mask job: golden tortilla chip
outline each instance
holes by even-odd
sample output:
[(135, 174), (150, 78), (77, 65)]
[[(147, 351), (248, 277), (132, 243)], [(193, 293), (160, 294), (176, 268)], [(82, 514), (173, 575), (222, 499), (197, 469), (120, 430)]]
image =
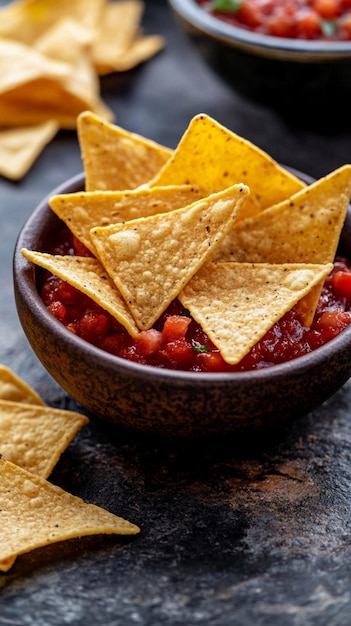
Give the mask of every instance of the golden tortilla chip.
[(78, 537), (101, 534), (134, 535), (140, 532), (139, 527), (95, 505), (86, 503), (81, 499), (64, 491), (60, 488), (6, 460), (0, 458), (0, 522), (1, 526), (0, 541), (0, 557), (3, 569), (8, 562), (12, 563), (14, 558), (29, 551), (58, 542)]
[[(351, 165), (345, 165), (320, 179), (283, 202), (267, 209), (258, 215), (235, 224), (232, 230), (214, 253), (212, 261), (228, 261), (262, 263), (333, 263), (351, 194)], [(299, 312), (306, 327), (311, 324), (323, 284), (322, 282), (301, 304)]]
[(138, 327), (142, 329), (150, 328), (193, 275), (205, 261), (211, 252), (226, 234), (236, 218), (249, 193), (248, 187), (244, 185), (235, 185), (230, 188), (201, 200), (187, 207), (162, 214), (105, 227), (99, 227), (91, 229), (91, 236), (101, 261), (125, 299)]
[(148, 60), (162, 50), (165, 44), (165, 41), (163, 37), (159, 35), (148, 35), (148, 36), (137, 37), (126, 52), (118, 58), (116, 58), (108, 64), (102, 65), (101, 63), (97, 68), (99, 75), (104, 75), (109, 73), (119, 71), (117, 72), (127, 71)]
[(87, 111), (79, 115), (77, 122), (78, 137), (86, 176), (85, 191), (104, 190), (126, 190), (133, 189), (146, 183), (153, 178), (172, 154), (171, 150), (143, 137), (123, 129), (109, 122), (90, 111)]
[(185, 185), (177, 186), (146, 188), (140, 188), (128, 191), (104, 191), (82, 192), (63, 194), (51, 197), (49, 201), (50, 207), (60, 219), (64, 221), (74, 235), (94, 254), (97, 254), (89, 233), (92, 227), (103, 226), (166, 212), (192, 204), (196, 200), (202, 197), (200, 190), (194, 187)]
[(65, 255), (54, 255), (22, 249), (21, 252), (26, 259), (47, 270), (78, 289), (107, 311), (125, 327), (130, 335), (134, 338), (138, 333), (138, 329), (130, 312), (118, 290), (106, 271), (99, 261), (94, 258)]
[(141, 19), (144, 9), (144, 3), (139, 0), (119, 0), (119, 2), (107, 2), (94, 39), (91, 51), (92, 59), (95, 68), (99, 75), (104, 75), (112, 72), (128, 70), (151, 57), (164, 47), (164, 38), (157, 35), (142, 36), (139, 31)]
[(85, 416), (71, 411), (56, 409), (50, 407), (11, 401), (0, 400), (0, 453), (8, 460), (33, 473), (48, 478), (63, 452), (83, 425), (87, 424), (88, 420)]
[(45, 406), (45, 404), (40, 396), (26, 383), (9, 368), (4, 365), (0, 365), (0, 400), (16, 402), (23, 402), (27, 404), (31, 404)]
[(172, 184), (188, 184), (202, 186), (207, 194), (214, 193), (236, 183), (244, 183), (250, 187), (251, 193), (241, 217), (255, 214), (268, 207), (287, 198), (305, 187), (304, 183), (282, 167), (271, 157), (249, 141), (235, 134), (205, 114), (200, 114), (193, 118), (175, 150), (173, 155), (150, 183), (151, 186), (160, 186)]
[(72, 56), (71, 63), (51, 59), (33, 48), (18, 43), (5, 40), (0, 42), (0, 55), (6, 59), (6, 63), (0, 65), (0, 118), (2, 127), (21, 126), (37, 124), (50, 120), (54, 120), (63, 128), (75, 128), (78, 114), (89, 108), (108, 119), (112, 119), (113, 115), (109, 108), (101, 101), (98, 94), (99, 85), (84, 57), (84, 51), (80, 55), (75, 47), (76, 55)]
[(38, 125), (0, 130), (0, 175), (4, 176), (12, 180), (19, 180), (26, 174), (45, 147), (53, 138), (57, 133), (59, 129), (58, 123), (54, 120), (50, 120)]
[(181, 302), (190, 312), (219, 350), (225, 361), (230, 364), (237, 364), (280, 318), (286, 313), (319, 282), (325, 278), (333, 268), (333, 264), (320, 265), (306, 264), (286, 264), (278, 265), (267, 263), (263, 264), (245, 263), (212, 263), (208, 262), (199, 270), (178, 296)]
[(0, 37), (10, 39), (17, 40), (27, 44), (31, 44), (39, 38), (59, 20), (64, 17), (69, 17), (75, 20), (79, 24), (94, 31), (101, 18), (103, 9), (105, 4), (105, 0), (62, 0), (49, 1), (47, 0), (18, 0), (8, 4), (0, 9)]

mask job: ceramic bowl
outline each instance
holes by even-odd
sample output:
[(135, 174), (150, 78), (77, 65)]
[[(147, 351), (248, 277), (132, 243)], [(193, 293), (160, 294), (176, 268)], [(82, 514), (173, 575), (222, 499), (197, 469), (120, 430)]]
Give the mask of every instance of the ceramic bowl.
[[(138, 364), (113, 356), (93, 346), (71, 333), (48, 312), (37, 291), (35, 266), (27, 261), (20, 253), (22, 247), (35, 250), (45, 250), (47, 241), (54, 236), (61, 223), (51, 210), (46, 199), (35, 210), (24, 225), (18, 237), (14, 253), (14, 291), (19, 318), (30, 345), (47, 371), (68, 394), (88, 411), (102, 419), (128, 429), (172, 437), (222, 435), (237, 433), (258, 427), (280, 423), (307, 413), (322, 403), (342, 386), (351, 375), (351, 326), (330, 342), (311, 353), (286, 363), (258, 371), (235, 373), (194, 373), (162, 369)], [(49, 194), (77, 192), (84, 189), (84, 177), (80, 174)], [(351, 255), (350, 214), (346, 220), (343, 235), (348, 254)]]
[(351, 94), (351, 41), (325, 41), (293, 39), (269, 36), (237, 27), (209, 14), (193, 0), (168, 0), (176, 17), (204, 59), (218, 74), (239, 91), (252, 98), (275, 107), (302, 123), (319, 120), (327, 128), (333, 120), (333, 113), (338, 113), (333, 122), (340, 121), (340, 114), (344, 123), (349, 122), (349, 98)]

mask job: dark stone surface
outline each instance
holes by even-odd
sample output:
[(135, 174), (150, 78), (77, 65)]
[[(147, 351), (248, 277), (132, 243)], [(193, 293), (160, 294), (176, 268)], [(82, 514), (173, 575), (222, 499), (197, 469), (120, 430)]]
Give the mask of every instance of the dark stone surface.
[[(0, 624), (11, 626), (111, 625), (238, 626), (348, 626), (351, 622), (351, 437), (350, 410), (351, 387), (348, 383), (318, 410), (282, 429), (241, 440), (214, 441), (205, 443), (173, 442), (116, 431), (94, 419), (77, 436), (62, 457), (50, 479), (57, 484), (140, 525), (142, 534), (133, 538), (90, 537), (53, 546), (19, 557), (10, 573), (0, 575)], [(122, 76), (110, 76), (102, 81), (103, 96), (115, 111), (120, 125), (174, 148), (192, 115), (204, 111), (271, 153), (278, 160), (318, 178), (351, 159), (351, 131), (346, 128), (331, 132), (328, 126), (317, 132), (286, 121), (276, 112), (238, 96), (205, 67), (179, 29), (164, 0), (147, 0), (144, 22), (145, 31), (166, 34), (167, 49), (139, 69)], [(61, 182), (82, 170), (76, 134), (63, 131), (46, 149), (23, 181), (15, 183), (0, 179), (0, 297), (0, 359), (36, 389), (51, 406), (80, 410), (50, 378), (32, 353), (20, 327), (15, 309), (12, 286), (12, 253), (19, 228), (40, 200)]]

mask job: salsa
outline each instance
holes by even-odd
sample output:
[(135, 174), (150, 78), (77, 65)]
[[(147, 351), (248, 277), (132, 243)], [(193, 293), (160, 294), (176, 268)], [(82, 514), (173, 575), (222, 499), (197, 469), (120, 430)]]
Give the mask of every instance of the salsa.
[(344, 41), (351, 41), (351, 0), (195, 0), (204, 10), (220, 19), (240, 27), (272, 36), (309, 40)]
[[(130, 337), (125, 328), (109, 314), (85, 295), (67, 283), (47, 272), (41, 274), (39, 286), (40, 294), (48, 310), (71, 332), (108, 353), (139, 363), (162, 368), (200, 372), (234, 372), (260, 369), (287, 361), (308, 353), (329, 341), (351, 323), (351, 265), (346, 258), (336, 257), (334, 264), (334, 269), (326, 279), (312, 326), (307, 329), (302, 326), (295, 311), (290, 311), (272, 327), (239, 364), (230, 366), (223, 359), (219, 351), (212, 343), (202, 329), (182, 306), (178, 300), (173, 301), (152, 329), (140, 332), (137, 338)], [(59, 241), (48, 251), (52, 254), (74, 254), (82, 256), (91, 256), (90, 252), (73, 236), (68, 229), (64, 228)]]

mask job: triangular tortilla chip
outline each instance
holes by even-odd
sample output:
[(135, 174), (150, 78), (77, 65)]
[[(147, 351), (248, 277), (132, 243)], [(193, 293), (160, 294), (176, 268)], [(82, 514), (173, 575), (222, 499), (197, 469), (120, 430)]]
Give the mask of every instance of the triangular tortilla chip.
[(141, 36), (139, 30), (144, 7), (144, 3), (140, 0), (120, 0), (116, 2), (106, 2), (101, 19), (97, 29), (91, 50), (92, 61), (99, 75), (103, 75), (116, 71), (125, 71), (148, 59), (164, 47), (164, 38), (157, 35)]
[(91, 235), (101, 261), (125, 299), (139, 328), (149, 329), (179, 292), (206, 260), (210, 253), (226, 234), (236, 218), (249, 193), (248, 187), (244, 185), (237, 185), (199, 201), (185, 208), (104, 228), (92, 228)]
[(94, 258), (65, 255), (54, 255), (22, 249), (21, 252), (26, 259), (44, 268), (81, 291), (88, 296), (101, 307), (107, 311), (125, 327), (130, 335), (134, 338), (138, 333), (138, 329), (130, 312), (118, 290), (106, 271), (99, 261)]
[(10, 462), (0, 458), (0, 522), (1, 526), (0, 541), (0, 559), (4, 568), (7, 562), (12, 563), (15, 557), (35, 549), (68, 539), (91, 535), (103, 534), (134, 535), (141, 531), (137, 526), (120, 517), (116, 516), (104, 509), (95, 505), (86, 503), (81, 499), (68, 493), (44, 479), (29, 472)]
[(322, 265), (294, 264), (275, 265), (271, 264), (227, 263), (206, 263), (195, 275), (178, 296), (181, 302), (190, 312), (219, 350), (225, 361), (230, 364), (237, 364), (249, 351), (284, 314), (293, 308), (296, 303), (309, 292), (312, 287), (325, 278), (332, 269), (333, 264)]
[(63, 452), (83, 425), (88, 424), (88, 419), (81, 414), (69, 411), (44, 406), (0, 400), (0, 453), (8, 460), (33, 473), (48, 478)]
[[(262, 263), (333, 263), (351, 194), (351, 165), (347, 164), (320, 179), (283, 202), (269, 208), (257, 215), (237, 223), (215, 252), (211, 260)], [(305, 325), (310, 326), (320, 295), (322, 283), (301, 303), (301, 309), (297, 307)]]
[(117, 57), (104, 65), (100, 64), (97, 68), (99, 75), (104, 75), (113, 72), (118, 72), (127, 71), (148, 60), (162, 50), (165, 44), (165, 41), (163, 37), (159, 35), (150, 35), (146, 36), (142, 36), (135, 39), (128, 50), (124, 54)]
[(49, 201), (50, 207), (60, 219), (64, 221), (74, 235), (94, 254), (97, 254), (89, 233), (92, 227), (105, 226), (116, 223), (166, 212), (192, 204), (196, 200), (202, 197), (200, 190), (191, 186), (185, 185), (183, 186), (173, 186), (158, 188), (141, 188), (128, 191), (104, 191), (82, 192), (63, 194), (51, 197)]
[(151, 186), (160, 186), (172, 184), (189, 184), (202, 186), (207, 194), (216, 192), (236, 183), (242, 182), (250, 187), (251, 193), (241, 217), (255, 214), (271, 205), (287, 198), (306, 186), (303, 182), (278, 164), (275, 160), (252, 143), (232, 132), (207, 115), (201, 114), (194, 117), (183, 135), (173, 155), (150, 183)]
[(133, 189), (145, 183), (152, 179), (172, 154), (170, 149), (162, 146), (151, 140), (127, 131), (89, 111), (85, 111), (77, 118), (77, 130), (86, 178), (86, 191), (103, 190), (124, 190)]
[(9, 368), (4, 365), (0, 365), (0, 400), (16, 402), (23, 402), (27, 404), (31, 404), (45, 406), (45, 404), (41, 397), (22, 379)]
[(27, 173), (43, 149), (53, 138), (59, 130), (59, 126), (56, 121), (50, 120), (41, 124), (32, 126), (0, 130), (0, 175), (1, 175), (13, 180), (19, 180)]
[(34, 42), (49, 29), (59, 20), (64, 17), (69, 17), (75, 20), (79, 24), (87, 29), (94, 31), (101, 18), (105, 0), (60, 0), (50, 1), (46, 0), (17, 0), (0, 9), (0, 37), (21, 41), (30, 45)]

